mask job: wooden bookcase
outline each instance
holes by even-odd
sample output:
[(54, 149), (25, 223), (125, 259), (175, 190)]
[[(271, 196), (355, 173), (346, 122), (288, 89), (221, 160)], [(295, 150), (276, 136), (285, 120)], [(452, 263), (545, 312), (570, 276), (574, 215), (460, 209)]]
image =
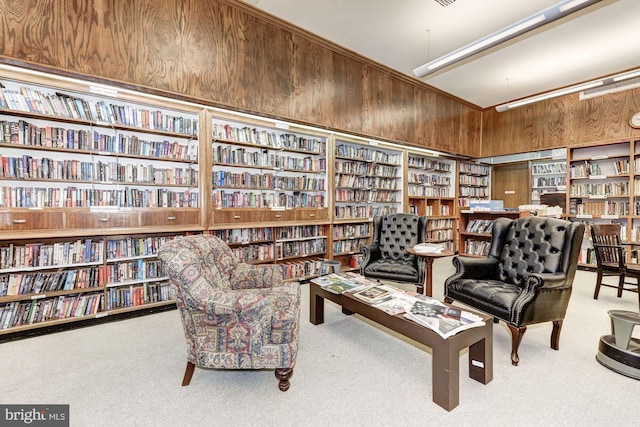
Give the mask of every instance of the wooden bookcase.
[(461, 208), (469, 207), (469, 200), (489, 200), (491, 196), (491, 166), (476, 162), (458, 161), (458, 191), (459, 201), (458, 206)]
[(447, 250), (456, 250), (456, 230), (457, 226), (456, 203), (456, 160), (430, 156), (407, 150), (407, 175), (406, 180), (408, 213), (427, 216), (427, 242), (441, 244)]
[(461, 210), (459, 220), (459, 241), (458, 246), (459, 254), (465, 256), (478, 257), (487, 256), (491, 239), (491, 232), (495, 218), (504, 217), (514, 219), (523, 216), (528, 216), (529, 212), (505, 211), (483, 211)]
[(535, 161), (531, 163), (532, 188), (531, 199), (531, 204), (541, 204), (541, 196), (548, 193), (565, 192), (567, 187), (567, 160), (547, 160), (545, 161)]
[(200, 217), (199, 110), (165, 99), (151, 98), (129, 92), (124, 93), (85, 83), (3, 69), (0, 75), (0, 201), (0, 335), (143, 309), (174, 304), (169, 284), (155, 255), (158, 244), (176, 236), (203, 230)]
[(373, 216), (403, 212), (404, 182), (403, 178), (404, 150), (387, 144), (340, 136), (333, 139), (333, 186), (334, 190), (331, 252), (331, 258), (340, 262), (343, 269), (352, 269), (356, 268), (361, 246), (371, 241)]
[(625, 242), (637, 242), (639, 225), (637, 215), (638, 198), (634, 194), (640, 194), (635, 187), (636, 166), (635, 162), (638, 142), (623, 140), (605, 144), (575, 147), (568, 149), (568, 172), (567, 203), (569, 220), (585, 222), (586, 233), (579, 261), (581, 266), (595, 267), (596, 263), (591, 246), (589, 227), (591, 223), (620, 223), (622, 231), (621, 239)]
[(322, 262), (328, 254), (329, 207), (327, 171), (327, 134), (268, 120), (225, 112), (214, 111), (210, 113), (211, 135), (209, 146), (211, 157), (211, 214), (208, 221), (209, 230), (228, 242), (241, 260), (254, 263), (279, 263), (287, 280), (302, 280), (317, 276)]

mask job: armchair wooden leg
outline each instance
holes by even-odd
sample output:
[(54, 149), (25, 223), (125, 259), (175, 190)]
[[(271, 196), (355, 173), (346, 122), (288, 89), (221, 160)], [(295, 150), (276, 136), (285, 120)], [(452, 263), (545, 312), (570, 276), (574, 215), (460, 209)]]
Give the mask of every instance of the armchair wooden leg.
[(526, 331), (526, 326), (518, 327), (508, 324), (508, 326), (511, 332), (512, 338), (512, 348), (511, 357), (512, 365), (517, 366), (519, 362), (518, 349), (523, 336)]
[(448, 304), (449, 304), (453, 303), (453, 299), (450, 298), (446, 296), (444, 298), (444, 302)]
[(196, 365), (190, 362), (187, 362), (187, 364), (185, 372), (183, 379), (182, 386), (187, 386), (189, 385), (194, 372), (195, 366)]
[(553, 328), (551, 338), (551, 348), (555, 350), (559, 350), (559, 341), (560, 333), (563, 321), (561, 320), (555, 320), (557, 321), (553, 321)]
[(275, 371), (275, 375), (279, 382), (279, 389), (284, 392), (288, 390), (290, 386), (289, 378), (293, 375), (293, 368), (276, 368)]

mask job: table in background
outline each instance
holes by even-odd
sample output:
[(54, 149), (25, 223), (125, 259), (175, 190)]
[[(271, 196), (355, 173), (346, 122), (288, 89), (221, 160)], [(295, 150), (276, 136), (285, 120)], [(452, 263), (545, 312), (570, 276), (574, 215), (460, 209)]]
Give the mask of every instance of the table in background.
[(426, 265), (425, 272), (425, 278), (422, 293), (428, 296), (432, 296), (432, 272), (433, 262), (435, 258), (440, 258), (444, 257), (453, 256), (455, 252), (446, 250), (439, 252), (422, 252), (416, 251), (412, 248), (406, 249), (407, 253), (425, 258)]

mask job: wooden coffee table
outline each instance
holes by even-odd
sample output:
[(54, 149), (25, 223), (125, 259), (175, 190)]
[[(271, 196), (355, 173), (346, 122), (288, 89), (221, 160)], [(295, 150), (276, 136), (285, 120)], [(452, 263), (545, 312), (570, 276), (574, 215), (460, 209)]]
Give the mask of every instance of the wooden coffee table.
[(392, 330), (431, 348), (432, 352), (432, 389), (433, 401), (448, 411), (454, 409), (459, 403), (459, 354), (462, 349), (469, 347), (469, 376), (485, 385), (493, 379), (493, 325), (491, 317), (482, 314), (476, 313), (482, 317), (485, 325), (462, 331), (444, 340), (438, 333), (405, 318), (402, 314), (392, 316), (377, 308), (359, 300), (348, 293), (340, 294), (334, 294), (323, 289), (317, 284), (310, 282), (310, 322), (315, 325), (322, 324), (324, 320), (324, 299), (330, 300), (341, 306), (344, 313), (349, 314), (356, 313)]

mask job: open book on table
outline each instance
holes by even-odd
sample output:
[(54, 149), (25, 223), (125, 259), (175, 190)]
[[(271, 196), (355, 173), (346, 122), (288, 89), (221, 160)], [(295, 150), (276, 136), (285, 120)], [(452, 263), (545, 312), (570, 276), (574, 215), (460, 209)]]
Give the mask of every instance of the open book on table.
[(436, 300), (430, 301), (416, 301), (410, 310), (405, 313), (405, 317), (436, 332), (445, 339), (459, 332), (467, 329), (484, 325), (482, 318), (472, 313), (456, 308), (447, 306)]

